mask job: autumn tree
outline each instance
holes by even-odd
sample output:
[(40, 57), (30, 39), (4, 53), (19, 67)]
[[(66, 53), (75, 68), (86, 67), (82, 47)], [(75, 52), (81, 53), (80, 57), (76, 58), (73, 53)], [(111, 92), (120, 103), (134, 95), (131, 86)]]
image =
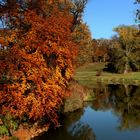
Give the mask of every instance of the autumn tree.
[(113, 46), (112, 50), (114, 50), (114, 53), (112, 54), (113, 58), (112, 56), (110, 63), (108, 65), (109, 67), (112, 66), (117, 70), (114, 71), (121, 73), (128, 73), (130, 71), (136, 71), (140, 69), (140, 58), (138, 54), (139, 54), (140, 48), (140, 38), (138, 34), (139, 31), (137, 27), (133, 26), (120, 26), (114, 29), (118, 34), (118, 38), (117, 36), (116, 38), (112, 46)]
[(73, 32), (76, 26), (77, 25), (80, 24), (81, 18), (82, 18), (82, 14), (84, 11), (84, 9), (88, 1), (89, 0), (70, 0), (72, 6), (71, 6), (70, 10), (71, 12), (74, 16), (73, 25), (76, 25), (74, 26), (71, 28), (71, 29)]
[(110, 44), (110, 40), (106, 39), (97, 39), (99, 40), (95, 40), (96, 44), (97, 45), (93, 45), (93, 50), (94, 48), (93, 54), (93, 58), (95, 62), (107, 62), (108, 58), (108, 51)]
[(93, 50), (92, 40), (91, 33), (87, 25), (86, 24), (81, 22), (79, 25), (77, 25), (72, 35), (73, 37), (73, 38), (78, 45), (78, 52), (77, 59), (75, 61), (77, 62), (75, 62), (77, 66), (77, 67), (86, 63), (92, 62)]
[[(40, 1), (28, 0), (24, 1), (20, 0), (19, 1), (11, 0), (2, 0), (0, 3), (0, 17), (4, 25), (2, 30), (0, 32), (0, 43), (3, 49), (0, 54), (0, 80), (2, 85), (0, 88), (0, 110), (3, 115), (9, 113), (15, 117), (19, 118), (20, 120), (27, 119), (33, 121), (38, 121), (44, 119), (49, 123), (49, 122), (55, 125), (58, 125), (58, 113), (66, 95), (65, 90), (72, 75), (73, 71), (73, 62), (76, 56), (77, 52), (77, 46), (75, 42), (72, 37), (72, 33), (77, 23), (76, 21), (80, 16), (75, 17), (75, 15), (71, 13), (71, 8), (68, 3), (64, 1), (52, 0), (47, 1), (45, 0)], [(79, 11), (79, 16), (82, 11)]]

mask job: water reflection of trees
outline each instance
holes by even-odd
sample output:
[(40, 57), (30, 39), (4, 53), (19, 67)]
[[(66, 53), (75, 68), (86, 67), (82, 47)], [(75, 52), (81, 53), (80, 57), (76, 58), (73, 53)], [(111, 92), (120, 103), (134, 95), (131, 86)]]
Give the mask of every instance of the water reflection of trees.
[(84, 112), (83, 108), (82, 110), (79, 110), (75, 112), (67, 114), (65, 118), (64, 116), (62, 123), (63, 122), (62, 126), (61, 127), (56, 129), (56, 132), (53, 128), (53, 130), (49, 130), (48, 132), (43, 135), (39, 137), (37, 137), (33, 140), (61, 140), (65, 139), (63, 140), (96, 140), (95, 135), (92, 128), (91, 129), (89, 125), (84, 123), (80, 121), (80, 119)]
[(73, 137), (73, 140), (96, 140), (96, 137), (94, 133), (93, 132), (92, 128), (90, 128), (88, 124), (83, 124), (83, 123), (79, 121), (70, 126), (68, 130)]
[(128, 129), (130, 130), (135, 129), (140, 127), (140, 90), (140, 86), (130, 85), (109, 85), (107, 86), (97, 87), (92, 90), (95, 92), (96, 99), (97, 100), (93, 101), (93, 105), (92, 107), (97, 110), (105, 110), (112, 109), (113, 113), (118, 116), (119, 116), (120, 122), (120, 126), (117, 128), (120, 130), (124, 130)]
[(71, 113), (67, 115), (64, 121), (64, 125), (63, 126), (65, 127), (64, 130), (68, 131), (64, 134), (68, 135), (64, 138), (66, 139), (70, 138), (72, 140), (96, 140), (95, 137), (95, 135), (92, 128), (91, 129), (89, 125), (84, 123), (80, 121), (80, 119), (84, 112), (83, 110), (78, 110), (78, 111)]

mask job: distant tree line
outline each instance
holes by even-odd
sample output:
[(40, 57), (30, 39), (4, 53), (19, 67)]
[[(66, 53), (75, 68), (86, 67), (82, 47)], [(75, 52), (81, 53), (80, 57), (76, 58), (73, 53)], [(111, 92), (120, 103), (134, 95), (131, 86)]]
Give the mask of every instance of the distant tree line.
[[(103, 38), (94, 40), (96, 39), (91, 40), (91, 38), (89, 38), (91, 43), (88, 46), (90, 47), (86, 47), (86, 45), (83, 45), (83, 47), (80, 47), (79, 50), (79, 54), (77, 60), (81, 61), (80, 64), (84, 63), (95, 62), (107, 62), (106, 69), (107, 70), (111, 72), (122, 73), (127, 73), (131, 71), (139, 71), (140, 69), (140, 39), (139, 30), (138, 26), (130, 26), (122, 25), (115, 28), (114, 29), (114, 30), (117, 34), (110, 39), (103, 39)], [(87, 58), (91, 58), (89, 62)], [(87, 42), (89, 42), (88, 39)], [(92, 57), (92, 61), (91, 59)]]

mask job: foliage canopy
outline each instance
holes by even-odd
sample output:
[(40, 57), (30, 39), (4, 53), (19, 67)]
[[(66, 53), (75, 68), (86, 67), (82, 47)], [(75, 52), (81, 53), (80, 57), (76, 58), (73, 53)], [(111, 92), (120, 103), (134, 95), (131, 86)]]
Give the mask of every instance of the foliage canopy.
[[(50, 1), (42, 0), (28, 0), (24, 1), (20, 0), (2, 0), (0, 3), (0, 17), (3, 24), (3, 29), (0, 29), (0, 67), (1, 65), (0, 74), (0, 80), (1, 84), (0, 89), (0, 110), (3, 115), (9, 113), (14, 116), (22, 120), (25, 118), (34, 121), (42, 120), (44, 117), (48, 124), (50, 122), (55, 125), (58, 125), (58, 115), (59, 111), (64, 99), (66, 95), (65, 90), (73, 72), (73, 62), (76, 56), (77, 52), (77, 46), (71, 35), (81, 15), (85, 6), (81, 3), (86, 4), (85, 0), (81, 0), (77, 1), (80, 5), (74, 7), (72, 2), (70, 1), (48, 0)], [(75, 13), (71, 13), (72, 7)], [(81, 9), (79, 12), (78, 9), (81, 5)]]

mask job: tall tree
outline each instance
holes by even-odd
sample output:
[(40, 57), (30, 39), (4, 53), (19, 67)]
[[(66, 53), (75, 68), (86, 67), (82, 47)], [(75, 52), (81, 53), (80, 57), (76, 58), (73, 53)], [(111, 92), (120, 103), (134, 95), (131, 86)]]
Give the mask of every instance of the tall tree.
[(0, 53), (0, 67), (1, 65), (0, 74), (0, 80), (3, 85), (0, 89), (0, 109), (2, 114), (10, 113), (12, 115), (21, 119), (21, 120), (26, 117), (27, 119), (36, 121), (44, 119), (48, 121), (56, 125), (58, 124), (58, 113), (66, 95), (65, 90), (73, 72), (73, 65), (72, 63), (76, 56), (77, 52), (77, 46), (72, 38), (72, 28), (75, 27), (75, 18), (73, 14), (71, 14), (69, 5), (63, 1), (53, 0), (45, 1), (47, 0), (38, 1), (40, 0), (28, 0), (24, 1), (20, 0), (0, 0), (0, 17), (4, 24), (4, 29), (1, 30), (0, 39), (0, 45), (7, 48)]
[[(120, 26), (114, 29), (118, 34), (118, 38), (117, 36), (116, 40), (113, 45), (115, 46), (116, 44), (116, 47), (114, 49), (117, 51), (114, 51), (114, 56), (116, 60), (117, 58), (117, 62), (115, 63), (114, 64), (115, 67), (119, 67), (117, 68), (118, 70), (116, 71), (123, 73), (128, 73), (128, 71), (133, 70), (139, 70), (140, 68), (139, 59), (140, 61), (139, 56), (138, 54), (140, 50), (140, 36), (138, 34), (139, 31), (137, 27), (133, 26)], [(114, 59), (112, 59), (111, 63), (113, 64)]]
[(74, 40), (75, 40), (76, 44), (78, 44), (78, 52), (77, 59), (75, 61), (77, 62), (75, 62), (77, 66), (83, 65), (83, 64), (87, 63), (92, 62), (93, 50), (93, 45), (92, 40), (91, 33), (88, 27), (85, 23), (79, 23), (81, 24), (77, 25), (72, 35)]
[[(79, 24), (81, 20), (82, 14), (84, 11), (86, 5), (88, 1), (89, 0), (70, 0), (72, 3), (71, 10), (70, 8), (71, 13), (74, 15), (73, 25), (75, 25)], [(71, 28), (71, 29), (73, 32), (76, 26), (74, 26)]]

